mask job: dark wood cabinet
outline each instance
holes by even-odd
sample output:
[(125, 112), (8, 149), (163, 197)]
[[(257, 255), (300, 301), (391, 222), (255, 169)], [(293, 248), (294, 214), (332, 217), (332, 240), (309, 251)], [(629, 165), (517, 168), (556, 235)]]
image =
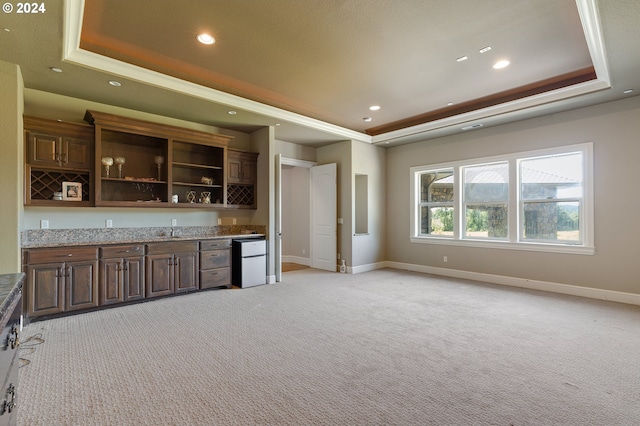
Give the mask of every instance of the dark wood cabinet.
[(246, 152), (229, 149), (227, 153), (227, 206), (237, 208), (256, 208), (257, 204), (256, 193), (257, 161), (257, 153)]
[(231, 288), (230, 266), (231, 266), (231, 239), (219, 239), (221, 240), (200, 241), (200, 288), (203, 289), (221, 287)]
[(27, 278), (26, 292), (27, 296), (27, 316), (38, 316), (54, 314), (98, 306), (98, 270), (97, 248), (79, 248), (47, 249), (39, 249), (29, 250), (24, 253), (24, 261)]
[(250, 184), (254, 184), (256, 180), (257, 157), (258, 153), (247, 152), (230, 149), (228, 151), (228, 159), (227, 163), (228, 171), (228, 183)]
[[(26, 170), (25, 171), (25, 205), (67, 206), (91, 206), (93, 190), (92, 186), (93, 142), (93, 127), (85, 125), (59, 122), (29, 117), (24, 117)], [(82, 202), (68, 202), (54, 199), (54, 192), (62, 192), (62, 182), (74, 182), (82, 184)]]
[(216, 238), (199, 241), (195, 240), (175, 240), (144, 243), (118, 244), (98, 246), (82, 246), (62, 248), (44, 248), (24, 249), (22, 263), (26, 278), (24, 289), (24, 308), (28, 317), (37, 317), (62, 314), (99, 307), (108, 307), (133, 301), (206, 289), (231, 287), (231, 238)]
[(145, 277), (144, 247), (141, 245), (125, 245), (121, 246), (107, 246), (100, 249), (101, 256), (100, 265), (100, 306), (130, 301), (144, 299), (145, 295), (144, 281)]
[(62, 136), (46, 134), (31, 131), (28, 132), (29, 144), (29, 160), (30, 164), (38, 166), (55, 167), (61, 167), (73, 169), (89, 170), (91, 162), (91, 141), (89, 140), (66, 136)]
[[(95, 126), (95, 202), (97, 206), (175, 207), (224, 207), (226, 193), (225, 188), (224, 160), (228, 142), (231, 137), (117, 116), (88, 110), (84, 119)], [(173, 194), (178, 196), (178, 203), (172, 203)]]
[(147, 270), (146, 279), (146, 297), (148, 298), (195, 290), (199, 288), (198, 264), (198, 246), (196, 241), (181, 241), (179, 242), (163, 242), (147, 244), (146, 266)]

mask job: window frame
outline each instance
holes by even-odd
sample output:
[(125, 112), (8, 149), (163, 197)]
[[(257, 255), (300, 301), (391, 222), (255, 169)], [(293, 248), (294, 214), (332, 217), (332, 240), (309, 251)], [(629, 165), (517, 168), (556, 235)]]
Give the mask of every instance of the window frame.
[[(591, 255), (595, 254), (594, 235), (594, 191), (593, 142), (582, 143), (481, 158), (476, 158), (444, 163), (410, 167), (410, 242), (415, 243), (451, 245), (488, 248)], [(562, 243), (557, 240), (548, 241), (540, 240), (524, 240), (524, 218), (523, 203), (520, 197), (519, 161), (537, 157), (543, 157), (553, 155), (563, 155), (577, 152), (582, 153), (583, 168), (582, 197), (579, 217), (581, 242)], [(482, 237), (476, 238), (465, 236), (465, 226), (462, 179), (462, 168), (507, 161), (509, 168), (508, 195), (508, 238), (503, 240)], [(420, 174), (452, 168), (454, 172), (454, 229), (453, 236), (421, 235), (419, 227), (420, 189)]]

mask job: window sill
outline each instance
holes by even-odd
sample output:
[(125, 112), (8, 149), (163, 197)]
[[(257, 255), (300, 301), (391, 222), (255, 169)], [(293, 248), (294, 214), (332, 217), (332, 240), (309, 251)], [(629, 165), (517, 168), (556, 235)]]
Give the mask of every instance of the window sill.
[(447, 245), (471, 247), (510, 250), (533, 251), (539, 252), (572, 254), (587, 255), (595, 255), (595, 247), (582, 245), (565, 245), (537, 243), (515, 243), (503, 241), (456, 240), (446, 238), (432, 237), (411, 237), (409, 242), (423, 244)]

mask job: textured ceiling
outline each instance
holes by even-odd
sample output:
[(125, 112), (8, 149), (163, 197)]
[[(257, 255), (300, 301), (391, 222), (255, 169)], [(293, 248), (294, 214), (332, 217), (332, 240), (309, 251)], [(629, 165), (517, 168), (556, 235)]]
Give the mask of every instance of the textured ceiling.
[[(440, 1), (418, 0), (192, 0), (186, 1), (48, 0), (45, 14), (0, 13), (0, 60), (19, 65), (25, 86), (25, 114), (82, 122), (84, 104), (94, 102), (247, 133), (273, 125), (276, 139), (313, 146), (349, 139), (378, 144), (408, 143), (465, 131), (461, 128), (481, 124), (486, 127), (640, 94), (640, 55), (636, 52), (640, 37), (640, 2), (633, 0), (529, 0)], [(212, 47), (195, 43), (196, 33), (209, 30), (218, 40)], [(504, 57), (512, 62), (508, 68), (498, 71), (491, 69), (493, 62)], [(123, 84), (117, 89), (106, 83), (114, 78)], [(470, 59), (459, 64), (455, 59), (464, 54)], [(477, 52), (486, 45), (493, 48), (487, 54)], [(368, 111), (371, 104), (380, 104), (380, 111)], [(47, 94), (65, 95), (68, 102)], [(62, 68), (62, 73), (51, 72), (50, 67)], [(622, 94), (625, 89), (636, 89), (632, 94)]]
[[(346, 0), (342, 1), (308, 0), (231, 1), (227, 0), (154, 1), (152, 8), (145, 2), (110, 0), (86, 1), (80, 47), (110, 57), (361, 132), (446, 107), (450, 101), (456, 105), (587, 68), (592, 65), (574, 0), (537, 0), (533, 1), (491, 0), (472, 2), (465, 0), (432, 1), (418, 0)], [(217, 39), (213, 46), (204, 46), (196, 42), (195, 35), (206, 31)], [(496, 72), (492, 66), (498, 59), (509, 59), (512, 66)], [(369, 112), (368, 107), (375, 104), (383, 107), (377, 113)], [(465, 54), (470, 58), (459, 64), (455, 59)], [(478, 51), (487, 46), (493, 48), (483, 55)], [(365, 116), (372, 117), (372, 122), (362, 121)]]

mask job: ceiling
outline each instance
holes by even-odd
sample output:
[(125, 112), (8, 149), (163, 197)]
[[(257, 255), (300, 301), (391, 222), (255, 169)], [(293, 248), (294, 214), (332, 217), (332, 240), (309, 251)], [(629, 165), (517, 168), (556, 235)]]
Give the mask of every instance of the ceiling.
[[(640, 94), (640, 59), (636, 47), (640, 39), (640, 1), (534, 0), (523, 2), (508, 0), (450, 0), (446, 2), (426, 0), (206, 0), (137, 2), (116, 0), (49, 1), (40, 13), (20, 14), (15, 10), (0, 16), (0, 60), (20, 65), (26, 89), (48, 92), (243, 132), (250, 132), (273, 125), (276, 139), (313, 146), (349, 139), (388, 146), (443, 136)], [(80, 121), (83, 114), (61, 108), (58, 119)], [(217, 39), (213, 46), (197, 43), (195, 35), (205, 32)], [(25, 98), (25, 111), (37, 110), (37, 96)], [(498, 71), (491, 66), (504, 58), (511, 64)], [(119, 88), (107, 83), (116, 80)]]

